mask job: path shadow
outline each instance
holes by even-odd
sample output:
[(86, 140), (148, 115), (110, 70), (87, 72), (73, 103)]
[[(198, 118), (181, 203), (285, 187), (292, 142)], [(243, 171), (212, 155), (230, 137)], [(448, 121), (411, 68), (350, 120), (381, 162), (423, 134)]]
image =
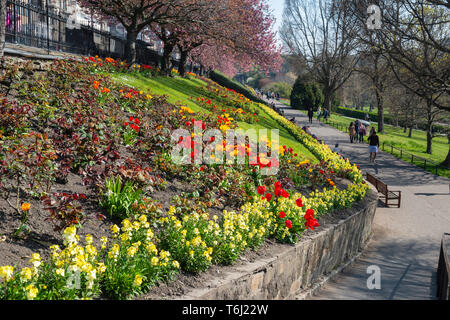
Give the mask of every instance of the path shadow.
[[(388, 238), (389, 240), (371, 245), (357, 261), (351, 264), (331, 280), (310, 299), (315, 300), (414, 300), (436, 300), (437, 283), (436, 270), (438, 265), (440, 242), (430, 240), (401, 240)], [(368, 266), (376, 266), (380, 269), (381, 289), (368, 289), (368, 280), (371, 274), (368, 270)]]

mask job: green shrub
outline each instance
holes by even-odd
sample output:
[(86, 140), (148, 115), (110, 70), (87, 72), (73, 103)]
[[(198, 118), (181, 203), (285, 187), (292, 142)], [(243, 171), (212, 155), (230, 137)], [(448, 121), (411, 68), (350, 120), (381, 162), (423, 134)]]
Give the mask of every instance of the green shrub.
[(299, 77), (296, 81), (293, 87), (290, 99), (291, 99), (291, 107), (295, 109), (310, 109), (308, 108), (316, 109), (324, 103), (324, 97), (321, 90), (317, 84), (313, 83), (309, 83), (305, 82)]
[(264, 101), (263, 101), (257, 97), (247, 88), (243, 85), (235, 81), (234, 81), (218, 71), (212, 71), (209, 76), (211, 80), (215, 81), (216, 82), (220, 85), (229, 89), (231, 89), (243, 95), (247, 98), (256, 102), (264, 103)]

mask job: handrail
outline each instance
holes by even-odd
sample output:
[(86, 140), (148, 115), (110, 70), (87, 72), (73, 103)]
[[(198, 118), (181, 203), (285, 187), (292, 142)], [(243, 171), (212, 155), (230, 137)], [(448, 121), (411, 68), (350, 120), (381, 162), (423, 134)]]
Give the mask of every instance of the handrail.
[(447, 251), (449, 250), (446, 246), (446, 237), (450, 238), (450, 233), (444, 233), (441, 242), (440, 254), (437, 272), (437, 298), (441, 300), (450, 300), (450, 287), (449, 283), (450, 269), (450, 265), (448, 256)]

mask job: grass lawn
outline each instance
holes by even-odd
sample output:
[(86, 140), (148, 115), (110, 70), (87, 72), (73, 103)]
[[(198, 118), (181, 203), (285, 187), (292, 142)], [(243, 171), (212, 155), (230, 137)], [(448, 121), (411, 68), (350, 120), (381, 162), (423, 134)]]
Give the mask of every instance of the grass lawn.
[[(379, 134), (381, 149), (383, 143), (385, 143), (385, 147), (384, 151), (388, 152), (401, 159), (411, 163), (411, 154), (426, 159), (435, 163), (440, 163), (445, 160), (449, 149), (448, 140), (446, 136), (438, 136), (433, 139), (432, 149), (433, 153), (432, 155), (426, 153), (426, 132), (421, 130), (413, 130), (411, 138), (408, 138), (408, 129), (406, 133), (404, 133), (402, 128), (389, 125), (385, 125), (385, 133)], [(351, 122), (356, 119), (336, 114), (332, 114), (328, 123), (341, 131), (345, 132)], [(440, 168), (438, 170), (438, 175), (444, 176), (450, 178), (450, 169)], [(424, 168), (424, 161), (420, 159), (414, 158), (413, 163), (418, 166)], [(432, 165), (428, 161), (426, 170), (436, 174), (435, 168), (428, 167)], [(391, 149), (390, 145), (403, 150), (401, 154), (399, 150)], [(378, 130), (378, 124), (372, 121), (372, 125)], [(405, 155), (404, 151), (410, 153)]]
[[(440, 163), (444, 161), (448, 153), (449, 147), (447, 136), (438, 136), (433, 139), (432, 149), (433, 154), (426, 154), (426, 132), (422, 130), (413, 130), (411, 139), (407, 137), (409, 132), (404, 133), (402, 128), (385, 124), (385, 133), (379, 134), (381, 148), (384, 141), (385, 145), (384, 151), (392, 154), (397, 157), (411, 163), (411, 160), (417, 166), (424, 168), (424, 159), (411, 158), (411, 153), (415, 156), (423, 158), (432, 163), (427, 162), (426, 170), (436, 174), (434, 163)], [(350, 122), (355, 121), (356, 118), (347, 117), (333, 112), (328, 123), (341, 131), (346, 132)], [(438, 175), (450, 178), (450, 170), (445, 168), (439, 167), (437, 173)], [(283, 104), (290, 106), (290, 100), (281, 100)], [(403, 150), (402, 154), (398, 149), (391, 149), (390, 145)], [(372, 125), (378, 130), (378, 124), (372, 121)], [(306, 110), (299, 110), (302, 112), (306, 114)], [(410, 154), (404, 154), (405, 151)]]
[[(175, 104), (179, 104), (187, 106), (196, 112), (210, 113), (210, 111), (203, 108), (193, 100), (189, 99), (192, 97), (205, 97), (205, 92), (200, 89), (207, 84), (199, 79), (192, 78), (190, 79), (179, 77), (156, 77), (148, 78), (141, 75), (133, 74), (113, 74), (112, 77), (117, 81), (140, 90), (149, 91), (154, 94), (161, 95), (168, 94), (168, 102)], [(279, 129), (279, 142), (281, 146), (285, 145), (292, 148), (294, 152), (309, 160), (314, 163), (319, 162), (313, 154), (301, 143), (294, 138), (286, 129), (279, 126), (276, 121), (261, 109), (258, 116), (259, 122), (252, 124), (244, 122), (238, 122), (239, 128), (246, 130), (253, 128), (257, 130), (260, 129), (268, 129), (268, 138), (270, 138), (270, 129)], [(210, 99), (214, 99), (214, 96), (209, 96)]]

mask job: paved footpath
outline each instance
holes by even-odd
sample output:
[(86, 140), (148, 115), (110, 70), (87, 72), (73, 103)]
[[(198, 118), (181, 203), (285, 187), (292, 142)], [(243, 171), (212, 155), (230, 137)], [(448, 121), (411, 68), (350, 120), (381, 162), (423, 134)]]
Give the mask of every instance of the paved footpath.
[[(436, 276), (441, 238), (445, 232), (450, 233), (450, 179), (436, 176), (384, 152), (378, 152), (376, 165), (369, 163), (368, 144), (350, 143), (348, 135), (315, 120), (310, 125), (311, 131), (331, 147), (338, 143), (343, 155), (360, 166), (362, 171), (374, 174), (387, 184), (391, 190), (402, 190), (401, 208), (386, 208), (380, 202), (374, 219), (373, 236), (366, 249), (359, 258), (328, 282), (310, 299), (381, 300), (418, 299), (425, 300), (436, 299)], [(277, 107), (284, 110), (286, 118), (290, 119), (295, 116), (297, 125), (301, 127), (308, 124), (307, 115), (277, 102)], [(381, 288), (369, 290), (366, 282), (370, 276), (367, 269), (373, 265), (379, 266), (381, 273)]]

